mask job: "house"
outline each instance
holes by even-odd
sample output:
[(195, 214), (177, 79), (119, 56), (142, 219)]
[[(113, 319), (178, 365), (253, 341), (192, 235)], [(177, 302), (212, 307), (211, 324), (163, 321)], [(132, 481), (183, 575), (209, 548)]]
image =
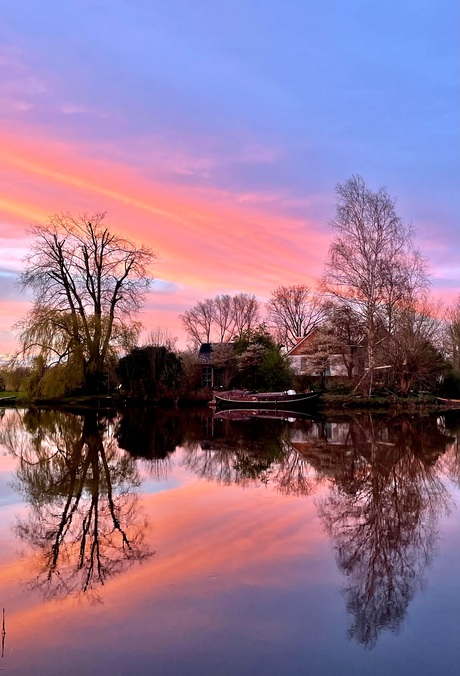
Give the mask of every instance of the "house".
[(198, 353), (198, 361), (201, 367), (201, 386), (213, 388), (217, 385), (217, 375), (215, 367), (213, 364), (213, 343), (201, 343)]
[(235, 344), (231, 342), (225, 343), (202, 343), (199, 348), (197, 360), (201, 368), (201, 387), (216, 388), (222, 386), (227, 387), (236, 368), (235, 353)]
[(306, 375), (317, 376), (321, 375), (342, 378), (347, 378), (351, 376), (359, 376), (363, 374), (365, 369), (365, 352), (363, 345), (355, 346), (346, 346), (339, 352), (334, 340), (328, 342), (326, 333), (324, 329), (316, 328), (306, 336), (297, 338), (297, 343), (287, 353), (287, 357), (294, 372), (298, 375)]

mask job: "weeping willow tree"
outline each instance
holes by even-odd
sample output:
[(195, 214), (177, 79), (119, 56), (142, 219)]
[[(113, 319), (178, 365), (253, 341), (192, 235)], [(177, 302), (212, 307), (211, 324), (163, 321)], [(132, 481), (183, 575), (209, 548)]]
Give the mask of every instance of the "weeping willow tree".
[(109, 231), (105, 223), (106, 213), (74, 217), (67, 213), (52, 215), (45, 225), (34, 225), (29, 232), (34, 239), (19, 281), (21, 288), (33, 292), (33, 308), (16, 326), (22, 347), (21, 356), (34, 357), (35, 369), (26, 386), (30, 394), (37, 396), (62, 396), (78, 389), (91, 393), (99, 392), (107, 374), (107, 366), (111, 356), (120, 349), (133, 346), (141, 325), (135, 320), (151, 282), (147, 269), (156, 256), (147, 246), (136, 247), (134, 243)]

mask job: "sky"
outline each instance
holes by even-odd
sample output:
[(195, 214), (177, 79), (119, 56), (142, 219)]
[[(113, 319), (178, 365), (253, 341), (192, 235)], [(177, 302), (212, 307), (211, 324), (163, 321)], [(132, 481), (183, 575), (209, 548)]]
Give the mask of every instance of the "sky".
[(15, 284), (30, 243), (27, 228), (57, 212), (83, 213), (106, 212), (110, 229), (158, 252), (153, 274), (156, 279), (141, 316), (146, 332), (162, 327), (186, 346), (179, 315), (203, 299), (222, 293), (252, 293), (265, 302), (277, 286), (301, 283), (314, 286), (323, 271), (333, 233), (330, 224), (335, 212), (335, 186), (360, 173), (372, 190), (384, 186), (397, 200), (397, 213), (416, 229), (415, 243), (429, 260), (433, 295), (450, 305), (460, 293), (459, 199), (460, 171), (459, 43), (460, 5), (454, 0), (389, 0), (385, 4), (368, 1), (242, 0), (2, 0), (0, 20), (0, 353), (10, 353), (18, 346), (11, 326), (31, 308), (31, 299)]

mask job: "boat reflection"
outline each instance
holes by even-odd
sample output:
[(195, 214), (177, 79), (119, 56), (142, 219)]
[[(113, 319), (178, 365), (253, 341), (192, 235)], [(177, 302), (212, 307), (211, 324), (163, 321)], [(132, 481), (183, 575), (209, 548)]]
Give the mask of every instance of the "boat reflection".
[(244, 421), (255, 418), (265, 419), (266, 420), (282, 420), (290, 422), (293, 422), (298, 419), (313, 420), (313, 416), (306, 413), (286, 410), (265, 410), (260, 408), (258, 409), (229, 409), (216, 412), (213, 417), (218, 420)]
[(147, 523), (137, 496), (141, 481), (140, 467), (149, 467), (151, 478), (163, 481), (173, 469), (176, 451), (182, 468), (198, 477), (227, 485), (246, 487), (268, 486), (283, 495), (302, 497), (319, 493), (315, 503), (319, 518), (335, 549), (337, 565), (345, 577), (344, 596), (351, 619), (349, 637), (367, 647), (374, 647), (382, 631), (398, 632), (413, 598), (423, 585), (425, 572), (434, 554), (439, 518), (452, 507), (448, 482), (460, 482), (460, 417), (452, 410), (441, 415), (378, 417), (368, 414), (323, 419), (283, 412), (224, 411), (214, 416), (211, 411), (147, 411), (139, 409), (108, 416), (89, 412), (76, 415), (60, 411), (15, 412), (1, 420), (1, 441), (18, 462), (14, 485), (30, 507), (27, 516), (19, 520), (15, 533), (34, 553), (34, 578), (31, 585), (50, 597), (81, 593), (100, 601), (99, 587), (113, 576), (153, 555), (146, 543)]

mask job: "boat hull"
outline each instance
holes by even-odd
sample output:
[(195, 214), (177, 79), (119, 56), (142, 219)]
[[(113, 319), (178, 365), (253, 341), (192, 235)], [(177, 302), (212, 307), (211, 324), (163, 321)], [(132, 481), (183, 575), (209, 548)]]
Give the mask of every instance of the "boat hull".
[(235, 393), (214, 393), (215, 403), (218, 408), (225, 409), (254, 409), (292, 411), (301, 411), (315, 407), (319, 401), (320, 393), (312, 393), (291, 395), (282, 393), (278, 395), (264, 395), (256, 394), (242, 395)]

